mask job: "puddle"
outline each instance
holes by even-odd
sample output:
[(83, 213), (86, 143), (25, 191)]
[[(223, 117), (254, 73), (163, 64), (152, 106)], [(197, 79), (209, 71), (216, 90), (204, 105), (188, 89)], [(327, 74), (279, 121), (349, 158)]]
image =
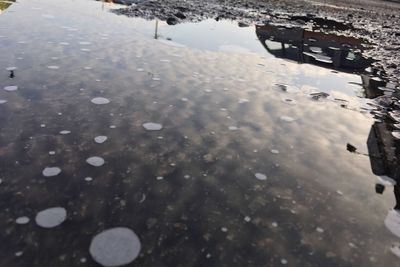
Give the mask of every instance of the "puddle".
[[(128, 263), (144, 266), (259, 266), (284, 264), (298, 266), (393, 266), (398, 262), (398, 218), (396, 201), (400, 191), (395, 183), (398, 179), (399, 118), (396, 86), (380, 79), (380, 73), (368, 68), (373, 61), (362, 56), (363, 44), (361, 40), (273, 24), (241, 27), (230, 21), (207, 21), (170, 26), (166, 23), (118, 16), (109, 11), (117, 6), (94, 1), (21, 0), (9, 6), (0, 16), (0, 64), (0, 121), (0, 192), (4, 196), (0, 202), (0, 227), (7, 230), (3, 236), (5, 247), (0, 253), (0, 265), (26, 266), (34, 262), (43, 266), (73, 266), (81, 264), (109, 266)], [(35, 32), (27, 25), (35, 25)], [(28, 222), (35, 217), (36, 224)]]

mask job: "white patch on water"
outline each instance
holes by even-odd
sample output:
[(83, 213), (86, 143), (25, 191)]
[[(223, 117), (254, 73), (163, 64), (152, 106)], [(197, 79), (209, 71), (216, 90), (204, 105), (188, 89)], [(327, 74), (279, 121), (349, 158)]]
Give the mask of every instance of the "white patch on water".
[(157, 176), (156, 179), (159, 180), (163, 180), (165, 178), (162, 176)]
[(110, 125), (109, 128), (114, 129), (117, 127), (114, 125)]
[(47, 126), (45, 124), (41, 124), (40, 126), (41, 128), (45, 128)]
[(181, 101), (186, 102), (188, 101), (188, 98), (182, 98)]
[(227, 227), (221, 227), (221, 231), (223, 232), (227, 232), (228, 231)]
[(82, 41), (78, 43), (81, 45), (90, 45), (91, 43), (86, 41)]
[(395, 256), (400, 257), (400, 248), (399, 244), (392, 244), (392, 245), (390, 249), (390, 250)]
[(268, 177), (264, 174), (260, 173), (256, 173), (255, 176), (258, 180), (266, 180), (267, 178)]
[(105, 162), (103, 158), (96, 156), (92, 156), (94, 157), (90, 157), (85, 161), (89, 164), (96, 167), (100, 167), (100, 166), (104, 165)]
[[(65, 135), (69, 134), (72, 132), (68, 130), (63, 130), (59, 132), (60, 134)], [(60, 113), (59, 115), (61, 115)]]
[(400, 212), (394, 209), (390, 209), (386, 217), (384, 223), (387, 229), (392, 233), (398, 237), (400, 237)]
[(286, 122), (291, 122), (295, 121), (295, 119), (291, 117), (287, 116), (281, 116), (280, 119)]
[(85, 177), (84, 180), (88, 182), (92, 181), (94, 179), (91, 177)]
[(280, 153), (279, 150), (273, 149), (272, 148), (271, 153), (275, 154), (279, 154)]
[(67, 214), (66, 210), (64, 208), (60, 207), (52, 207), (54, 208), (49, 208), (41, 211), (36, 215), (35, 220), (38, 225), (45, 228), (52, 228), (57, 226), (64, 222), (66, 218)]
[(242, 98), (243, 99), (239, 99), (238, 103), (241, 104), (250, 102), (248, 99)]
[(29, 223), (30, 219), (28, 217), (24, 216), (20, 217), (19, 217), (14, 221), (18, 224), (25, 224)]
[(110, 103), (110, 100), (106, 98), (100, 97), (96, 97), (92, 99), (91, 102), (98, 105), (102, 105)]
[(236, 131), (240, 129), (236, 126), (230, 126), (227, 128), (231, 131)]
[(184, 175), (185, 180), (186, 179), (189, 179), (190, 177), (190, 175)]
[(288, 262), (286, 259), (282, 258), (281, 260), (281, 264), (286, 265)]
[(49, 151), (49, 153), (48, 151), (49, 155), (55, 155), (57, 153), (54, 151)]
[(17, 70), (17, 67), (7, 67), (6, 70), (11, 71)]
[(83, 51), (81, 52), (90, 52), (91, 50), (92, 49), (83, 48), (79, 50)]
[(7, 100), (0, 99), (0, 104), (4, 104), (7, 103)]
[(276, 222), (272, 222), (272, 224), (271, 225), (276, 228), (277, 226), (278, 228), (278, 223)]
[(51, 65), (46, 67), (49, 69), (53, 69), (54, 70), (59, 69), (59, 66)]
[(47, 177), (51, 177), (56, 176), (61, 173), (61, 169), (58, 167), (46, 167), (42, 172), (43, 176)]
[(96, 143), (100, 144), (105, 142), (108, 138), (107, 136), (96, 136), (94, 139)]
[(150, 122), (146, 123), (145, 123), (142, 125), (146, 130), (151, 131), (158, 131), (162, 129), (163, 128), (162, 124)]
[(18, 86), (5, 86), (3, 89), (6, 91), (14, 91), (18, 90)]
[(252, 219), (248, 216), (245, 216), (244, 219), (246, 222), (250, 222), (251, 220)]
[(117, 227), (115, 228), (108, 229), (96, 235), (92, 240), (89, 248), (89, 252), (93, 259), (98, 263), (103, 266), (119, 266), (128, 264), (134, 261), (138, 256), (140, 252), (141, 248), (141, 243), (138, 237), (131, 229), (123, 227)]
[(143, 72), (145, 70), (142, 68), (137, 68), (138, 73), (139, 72)]
[(320, 227), (317, 227), (316, 230), (317, 232), (322, 233), (324, 232), (324, 229)]

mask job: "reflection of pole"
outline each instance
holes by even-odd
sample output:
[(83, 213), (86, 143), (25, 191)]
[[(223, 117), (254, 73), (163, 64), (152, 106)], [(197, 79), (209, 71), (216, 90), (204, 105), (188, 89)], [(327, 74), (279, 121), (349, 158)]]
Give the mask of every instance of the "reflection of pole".
[(158, 20), (156, 20), (155, 29), (155, 33), (154, 38), (157, 39), (158, 39)]

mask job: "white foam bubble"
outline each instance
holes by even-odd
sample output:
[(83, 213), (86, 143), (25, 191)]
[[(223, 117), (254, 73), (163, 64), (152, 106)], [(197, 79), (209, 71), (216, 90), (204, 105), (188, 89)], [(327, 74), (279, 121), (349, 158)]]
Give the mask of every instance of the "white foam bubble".
[(94, 139), (96, 143), (100, 144), (105, 142), (108, 138), (107, 136), (96, 136)]
[(163, 128), (162, 124), (150, 122), (147, 122), (142, 125), (146, 130), (151, 131), (158, 131), (162, 129)]
[(56, 176), (61, 173), (61, 169), (58, 167), (46, 167), (42, 172), (43, 176), (48, 177)]
[(53, 69), (54, 70), (59, 69), (59, 66), (51, 65), (46, 67), (49, 69)]
[(286, 122), (291, 122), (295, 121), (295, 119), (291, 117), (287, 116), (281, 116), (280, 119)]
[(6, 70), (11, 71), (17, 70), (17, 67), (7, 67)]
[(100, 166), (104, 165), (105, 162), (103, 158), (96, 156), (92, 156), (94, 157), (90, 157), (85, 161), (89, 164), (96, 167), (100, 167)]
[(267, 176), (265, 174), (261, 173), (256, 173), (255, 176), (258, 180), (266, 180), (267, 178)]
[(64, 208), (60, 207), (53, 207), (41, 211), (36, 215), (35, 220), (38, 225), (45, 228), (52, 228), (57, 226), (64, 222), (66, 218), (67, 214), (66, 210)]
[(102, 105), (110, 103), (110, 100), (106, 98), (102, 97), (98, 97), (94, 98), (90, 101), (93, 103), (98, 105)]
[(138, 256), (140, 252), (141, 248), (141, 243), (138, 237), (131, 229), (123, 227), (116, 227), (104, 231), (96, 235), (92, 240), (89, 248), (89, 252), (93, 259), (98, 263), (103, 266), (119, 266), (128, 264), (134, 261)]
[(59, 132), (60, 134), (65, 135), (69, 134), (72, 132), (68, 130), (63, 130)]
[(14, 221), (18, 224), (25, 224), (29, 223), (30, 219), (28, 217), (24, 216), (20, 217), (19, 217)]
[(3, 89), (6, 91), (14, 91), (18, 90), (18, 86), (5, 86)]

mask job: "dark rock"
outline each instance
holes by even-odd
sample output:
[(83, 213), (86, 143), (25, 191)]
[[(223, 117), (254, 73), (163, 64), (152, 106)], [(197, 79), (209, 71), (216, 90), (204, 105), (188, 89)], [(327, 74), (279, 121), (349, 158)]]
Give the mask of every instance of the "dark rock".
[(179, 20), (175, 17), (168, 17), (166, 21), (168, 25), (175, 25), (179, 23)]
[(175, 15), (177, 18), (182, 19), (186, 19), (186, 15), (181, 12), (177, 12)]

